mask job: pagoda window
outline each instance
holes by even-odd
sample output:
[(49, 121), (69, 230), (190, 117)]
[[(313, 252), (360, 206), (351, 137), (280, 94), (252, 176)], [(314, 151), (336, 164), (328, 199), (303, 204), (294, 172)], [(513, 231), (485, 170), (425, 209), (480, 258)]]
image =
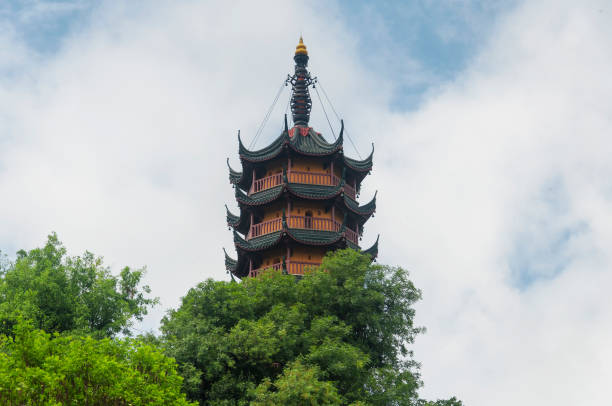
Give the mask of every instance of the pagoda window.
[(313, 216), (311, 211), (307, 211), (304, 218), (305, 228), (312, 228), (313, 224), (312, 216), (313, 218)]

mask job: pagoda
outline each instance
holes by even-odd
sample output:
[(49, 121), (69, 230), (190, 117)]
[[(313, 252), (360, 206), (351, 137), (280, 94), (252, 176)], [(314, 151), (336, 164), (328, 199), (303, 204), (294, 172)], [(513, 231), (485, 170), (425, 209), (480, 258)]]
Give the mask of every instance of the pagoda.
[[(319, 265), (327, 251), (348, 247), (360, 251), (359, 243), (366, 221), (375, 213), (376, 195), (367, 203), (361, 206), (357, 201), (362, 181), (372, 168), (373, 152), (363, 160), (352, 159), (343, 154), (344, 124), (342, 120), (338, 138), (330, 143), (309, 125), (312, 103), (308, 89), (316, 84), (307, 69), (309, 55), (301, 37), (294, 56), (295, 72), (286, 82), (292, 85), (291, 108), (293, 126), (289, 129), (286, 114), (284, 130), (271, 144), (260, 150), (249, 150), (244, 146), (238, 132), (239, 152), (242, 171), (235, 171), (229, 165), (229, 179), (234, 188), (240, 212), (233, 215), (226, 206), (228, 227), (232, 228), (237, 260), (225, 254), (226, 269), (239, 278), (256, 275), (263, 270), (271, 268), (295, 275), (302, 275), (310, 267)], [(378, 253), (378, 237), (373, 246), (363, 251), (374, 259)]]

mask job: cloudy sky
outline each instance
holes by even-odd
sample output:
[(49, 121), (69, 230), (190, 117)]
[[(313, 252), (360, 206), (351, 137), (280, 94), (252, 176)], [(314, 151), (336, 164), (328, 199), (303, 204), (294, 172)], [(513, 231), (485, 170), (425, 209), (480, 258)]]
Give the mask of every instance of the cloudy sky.
[[(371, 142), (376, 143), (375, 169), (364, 185), (363, 200), (378, 190), (378, 212), (365, 229), (363, 245), (368, 246), (381, 234), (379, 262), (406, 267), (425, 297), (417, 309), (417, 322), (428, 329), (413, 348), (426, 384), (421, 393), (428, 399), (456, 395), (470, 405), (600, 405), (609, 402), (606, 388), (612, 378), (612, 74), (612, 7), (608, 1), (452, 1), (386, 2), (384, 6), (362, 2), (268, 2), (120, 1), (115, 2), (73, 1), (7, 1), (0, 3), (0, 249), (8, 254), (42, 245), (48, 233), (55, 230), (73, 255), (88, 249), (102, 256), (115, 272), (125, 265), (148, 267), (147, 281), (163, 302), (140, 327), (154, 330), (165, 310), (176, 305), (188, 289), (207, 277), (226, 280), (221, 247), (232, 248), (231, 234), (225, 224), (224, 203), (235, 208), (225, 158), (238, 168), (236, 130), (250, 143), (283, 80), (293, 67), (291, 58), (301, 32), (308, 47), (313, 75), (317, 75), (357, 147), (346, 146), (348, 155), (368, 154)], [(260, 148), (278, 135), (289, 94), (285, 90), (255, 146)], [(312, 125), (329, 137), (331, 131), (315, 96)]]

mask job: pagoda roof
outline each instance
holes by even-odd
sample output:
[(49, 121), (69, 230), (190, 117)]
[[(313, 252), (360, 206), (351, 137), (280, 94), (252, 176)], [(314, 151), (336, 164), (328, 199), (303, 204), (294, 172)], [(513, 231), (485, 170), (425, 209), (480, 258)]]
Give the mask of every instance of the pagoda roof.
[(300, 154), (308, 156), (327, 156), (332, 155), (343, 149), (343, 125), (338, 138), (332, 143), (327, 142), (321, 134), (315, 131), (310, 127), (297, 126), (290, 129), (286, 129), (269, 145), (259, 150), (249, 150), (242, 142), (240, 135), (238, 135), (239, 143), (239, 153), (241, 160), (254, 163), (267, 161), (274, 158), (280, 154), (285, 146)]
[[(325, 200), (334, 199), (342, 193), (342, 183), (336, 186), (330, 186), (306, 184), (288, 183), (253, 194), (249, 196), (240, 189), (236, 188), (235, 193), (236, 199), (240, 205), (250, 206), (254, 207), (266, 205), (282, 197), (284, 190), (297, 197), (315, 200)], [(361, 227), (375, 213), (376, 207), (376, 192), (371, 201), (361, 206), (346, 194), (344, 194), (342, 200), (346, 208), (357, 217)], [(236, 215), (230, 212), (226, 205), (226, 217), (228, 225), (236, 229), (244, 234), (250, 225), (246, 210), (241, 210), (240, 215)]]
[(260, 206), (271, 202), (279, 198), (285, 190), (298, 197), (306, 199), (323, 200), (334, 198), (342, 192), (342, 184), (335, 186), (315, 185), (309, 184), (287, 183), (249, 195), (245, 193), (240, 189), (236, 187), (235, 195), (238, 202), (245, 205), (254, 206)]
[(285, 185), (280, 185), (272, 188), (261, 191), (251, 195), (250, 196), (242, 191), (240, 188), (235, 188), (235, 195), (238, 202), (250, 206), (258, 206), (266, 204), (271, 202), (275, 200), (281, 196)]
[(359, 206), (359, 204), (355, 201), (346, 195), (344, 195), (344, 200), (346, 207), (354, 213), (363, 216), (369, 216), (375, 212), (376, 208), (376, 200), (377, 192), (375, 192), (374, 196), (371, 201), (363, 205)]
[(374, 145), (372, 142), (372, 149), (369, 156), (362, 160), (358, 160), (354, 159), (344, 156), (344, 161), (347, 167), (355, 171), (360, 172), (368, 172), (372, 169), (373, 163)]
[[(227, 253), (225, 249), (223, 249), (225, 257), (225, 266), (228, 271), (240, 277), (244, 277), (248, 275), (248, 270), (246, 267), (248, 260), (244, 252), (240, 252), (241, 244), (248, 244), (255, 240), (262, 239), (250, 245), (251, 251), (257, 251), (271, 247), (282, 238), (282, 231), (274, 233), (270, 238), (263, 239), (264, 236), (248, 241), (245, 240), (235, 233), (234, 236), (238, 250), (239, 256), (238, 260), (231, 258)], [(320, 245), (321, 237), (327, 238), (328, 244), (332, 244), (342, 239), (340, 238), (336, 239), (338, 233), (326, 231), (304, 230), (292, 230), (291, 238), (300, 240), (299, 242), (311, 245)], [(370, 255), (372, 260), (376, 259), (378, 252), (378, 246), (379, 236), (370, 248), (361, 251), (362, 253)], [(346, 246), (359, 251), (359, 247), (346, 239)]]

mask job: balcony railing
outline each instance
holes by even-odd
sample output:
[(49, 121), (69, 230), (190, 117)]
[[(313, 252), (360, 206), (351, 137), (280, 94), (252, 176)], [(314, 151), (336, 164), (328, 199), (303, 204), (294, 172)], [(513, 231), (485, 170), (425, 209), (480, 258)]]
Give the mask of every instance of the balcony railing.
[[(314, 172), (294, 171), (290, 170), (287, 174), (288, 181), (292, 183), (310, 184), (328, 186), (335, 186), (339, 184), (342, 179), (331, 173)], [(283, 181), (283, 174), (282, 172), (258, 179), (253, 179), (249, 195), (281, 185)], [(354, 187), (348, 184), (345, 184), (344, 189), (345, 193), (354, 200), (356, 199), (356, 192)]]
[(297, 171), (291, 170), (288, 174), (288, 178), (289, 182), (295, 183), (314, 184), (319, 185), (334, 186), (340, 183), (340, 178), (330, 173), (311, 172)]
[[(309, 229), (321, 231), (333, 231), (338, 232), (341, 227), (341, 223), (331, 219), (325, 218), (306, 216), (287, 216), (287, 228)], [(247, 235), (247, 240), (267, 234), (282, 230), (282, 218), (274, 218), (274, 219), (251, 225), (250, 229)], [(345, 234), (347, 239), (355, 244), (358, 244), (358, 233), (347, 227), (345, 230)]]
[(260, 272), (266, 269), (270, 269), (278, 270), (282, 269), (282, 263), (275, 263), (275, 264), (263, 266), (259, 268), (250, 270), (249, 275), (251, 277), (257, 276)]
[[(320, 266), (322, 264), (319, 262), (305, 261), (295, 261), (289, 260), (286, 261), (287, 273), (293, 275), (304, 275), (309, 268), (314, 267)], [(276, 263), (270, 265), (262, 266), (256, 269), (252, 269), (249, 273), (249, 277), (254, 277), (264, 270), (267, 269), (282, 270), (282, 263)]]
[(277, 186), (282, 184), (283, 179), (282, 172), (259, 179), (254, 179), (250, 190), (248, 195), (255, 193)]

